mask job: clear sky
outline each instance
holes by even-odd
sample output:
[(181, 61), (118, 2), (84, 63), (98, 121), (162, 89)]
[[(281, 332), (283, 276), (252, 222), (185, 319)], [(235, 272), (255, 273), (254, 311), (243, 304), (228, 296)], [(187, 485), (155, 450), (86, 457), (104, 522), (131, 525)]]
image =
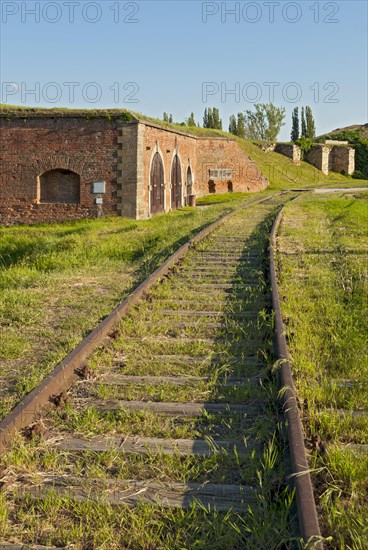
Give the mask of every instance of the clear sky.
[(351, 124), (367, 122), (367, 1), (341, 1), (303, 0), (203, 2), (198, 0), (175, 1), (75, 0), (35, 1), (1, 0), (1, 102), (10, 104), (54, 107), (127, 108), (161, 119), (164, 111), (172, 113), (175, 121), (182, 122), (192, 111), (201, 123), (205, 107), (218, 107), (226, 130), (230, 114), (252, 108), (254, 103), (272, 102), (287, 109), (286, 125), (279, 138), (289, 140), (292, 109), (296, 106), (311, 105), (316, 122), (318, 134)]

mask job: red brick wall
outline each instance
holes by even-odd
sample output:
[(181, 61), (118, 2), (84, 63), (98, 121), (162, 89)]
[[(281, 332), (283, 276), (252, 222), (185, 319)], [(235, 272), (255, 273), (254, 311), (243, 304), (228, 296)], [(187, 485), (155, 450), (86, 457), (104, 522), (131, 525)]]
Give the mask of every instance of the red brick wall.
[[(88, 119), (84, 117), (47, 117), (9, 118), (1, 118), (1, 144), (0, 159), (1, 165), (0, 188), (0, 223), (9, 222), (12, 209), (17, 222), (25, 223), (59, 221), (92, 215), (95, 210), (95, 199), (91, 192), (92, 181), (106, 180), (106, 194), (104, 198), (103, 212), (107, 214), (116, 212), (117, 142), (117, 127), (114, 121), (109, 122), (106, 118)], [(37, 205), (39, 198), (39, 178), (44, 172), (55, 169), (61, 169), (73, 171), (80, 176), (80, 202), (78, 206), (71, 204)]]
[(14, 200), (10, 203), (4, 204), (0, 204), (0, 225), (27, 224), (57, 222), (70, 221), (83, 218), (96, 217), (96, 213), (95, 208), (87, 208), (80, 205), (68, 204), (51, 204), (49, 203), (31, 204), (25, 201), (16, 201)]
[(155, 145), (158, 145), (162, 158), (164, 166), (165, 192), (165, 211), (170, 210), (171, 204), (171, 191), (170, 186), (172, 163), (177, 150), (181, 165), (183, 193), (183, 199), (186, 195), (186, 176), (189, 163), (196, 178), (197, 166), (197, 139), (150, 126), (145, 126), (144, 139), (144, 201), (147, 206), (147, 216), (148, 214), (149, 186), (151, 161), (153, 156), (157, 149)]
[(187, 170), (189, 162), (194, 176), (194, 182), (193, 191), (198, 197), (206, 195), (213, 191), (213, 186), (210, 182), (209, 169), (232, 169), (232, 180), (214, 179), (215, 193), (223, 193), (228, 192), (230, 188), (235, 192), (257, 191), (268, 187), (268, 182), (257, 166), (238, 146), (234, 139), (199, 139), (158, 128), (154, 126), (146, 125), (144, 135), (144, 201), (147, 205), (148, 213), (150, 163), (154, 153), (159, 150), (162, 156), (165, 172), (166, 211), (170, 209), (171, 199), (170, 181), (172, 161), (177, 149), (181, 161), (183, 186), (185, 187)]
[[(263, 175), (258, 167), (238, 146), (235, 140), (229, 139), (220, 140), (214, 139), (198, 139), (197, 174), (196, 193), (200, 196), (206, 195), (213, 191), (214, 187), (216, 193), (227, 193), (230, 187), (235, 192), (239, 192), (256, 191), (264, 189), (268, 186), (268, 181)], [(230, 169), (232, 172), (231, 178), (214, 178), (210, 176), (210, 170), (217, 170), (215, 169), (223, 170)]]
[[(0, 224), (19, 223), (54, 222), (96, 216), (95, 196), (91, 193), (93, 181), (106, 181), (106, 193), (103, 197), (102, 214), (117, 214), (143, 218), (150, 216), (149, 203), (150, 164), (155, 152), (159, 149), (163, 160), (165, 176), (165, 211), (171, 210), (171, 172), (174, 155), (178, 154), (181, 164), (183, 204), (187, 194), (186, 183), (187, 170), (190, 165), (194, 181), (192, 193), (201, 196), (214, 192), (261, 190), (269, 184), (257, 167), (237, 145), (234, 139), (199, 139), (147, 123), (124, 123), (121, 118), (101, 115), (91, 118), (86, 115), (57, 115), (48, 113), (39, 115), (32, 114), (12, 116), (2, 115), (0, 119), (1, 131)], [(64, 203), (41, 203), (40, 188), (42, 174), (54, 170), (72, 171), (80, 181), (80, 204), (71, 204), (78, 196), (78, 189), (71, 193), (58, 193), (59, 201), (65, 199)], [(232, 171), (231, 179), (211, 179), (209, 171), (214, 169), (228, 169)]]

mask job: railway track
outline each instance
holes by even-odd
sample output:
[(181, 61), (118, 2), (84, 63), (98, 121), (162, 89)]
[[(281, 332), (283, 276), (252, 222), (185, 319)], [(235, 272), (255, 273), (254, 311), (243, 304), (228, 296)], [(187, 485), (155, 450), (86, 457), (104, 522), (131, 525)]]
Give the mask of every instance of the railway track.
[[(305, 475), (296, 481), (299, 526), (284, 463), (288, 445), (283, 441), (282, 416), (278, 399), (278, 371), (275, 367), (274, 331), (269, 272), (269, 232), (278, 211), (290, 196), (277, 195), (236, 212), (185, 251), (177, 263), (168, 265), (161, 281), (144, 290), (145, 299), (131, 301), (123, 312), (129, 311), (116, 326), (108, 319), (91, 341), (96, 348), (86, 362), (80, 350), (55, 373), (59, 386), (49, 380), (3, 423), (3, 446), (8, 445), (11, 432), (22, 427), (22, 436), (17, 436), (3, 460), (3, 494), (12, 511), (2, 548), (18, 548), (15, 543), (33, 544), (70, 548), (277, 548), (297, 537), (307, 542), (311, 535), (317, 535), (313, 506), (304, 487)], [(291, 473), (298, 473), (300, 450), (293, 454), (293, 436), (289, 431), (291, 451)], [(108, 517), (109, 533), (94, 519), (102, 511)], [(33, 414), (38, 396), (44, 399), (48, 391), (49, 404)], [(289, 426), (298, 422), (297, 411), (287, 411)], [(288, 382), (283, 365), (280, 372), (285, 386)], [(78, 531), (77, 526), (82, 520), (84, 528)], [(281, 358), (286, 350), (278, 348)]]

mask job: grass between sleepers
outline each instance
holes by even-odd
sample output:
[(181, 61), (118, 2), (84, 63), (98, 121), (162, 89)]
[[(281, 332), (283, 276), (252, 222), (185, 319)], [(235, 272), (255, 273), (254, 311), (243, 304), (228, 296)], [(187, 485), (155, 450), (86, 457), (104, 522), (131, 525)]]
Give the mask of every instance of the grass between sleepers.
[[(70, 403), (54, 411), (45, 420), (51, 438), (25, 443), (20, 437), (2, 460), (10, 485), (22, 475), (35, 484), (42, 475), (67, 473), (82, 478), (86, 484), (92, 480), (120, 479), (130, 477), (143, 480), (149, 477), (160, 480), (230, 482), (255, 485), (259, 490), (257, 498), (242, 514), (210, 512), (196, 502), (189, 510), (169, 510), (150, 505), (140, 505), (133, 509), (111, 506), (103, 502), (79, 502), (52, 493), (39, 500), (9, 494), (7, 501), (0, 500), (0, 525), (6, 537), (27, 542), (64, 545), (73, 542), (78, 549), (107, 547), (111, 550), (127, 547), (144, 549), (209, 548), (281, 548), (291, 544), (289, 518), (294, 495), (285, 486), (283, 471), (283, 444), (278, 436), (280, 429), (274, 384), (266, 378), (262, 385), (231, 390), (226, 397), (231, 402), (237, 402), (239, 394), (243, 401), (251, 396), (254, 401), (263, 398), (264, 404), (258, 417), (249, 421), (241, 414), (202, 414), (195, 418), (178, 418), (124, 410), (102, 412), (93, 407), (75, 406), (83, 382), (74, 386)], [(98, 434), (133, 435), (170, 438), (223, 439), (245, 440), (250, 452), (244, 459), (226, 452), (218, 452), (212, 457), (196, 457), (166, 456), (160, 453), (142, 457), (136, 456), (124, 457), (112, 449), (104, 453), (90, 453), (57, 452), (52, 448), (54, 440), (72, 434), (87, 437)], [(152, 368), (157, 342), (131, 338), (136, 326), (141, 335), (154, 322), (158, 323), (158, 312), (165, 298), (176, 300), (183, 292), (169, 278), (152, 290), (147, 301), (138, 305), (129, 317), (120, 324), (120, 332), (108, 345), (95, 351), (89, 365), (96, 374), (127, 373), (129, 363), (133, 374), (147, 374), (146, 365)], [(259, 371), (253, 362), (239, 361), (238, 348), (233, 345), (254, 330), (254, 326), (240, 319), (234, 325), (220, 362), (215, 361), (208, 342), (196, 342), (187, 337), (178, 345), (178, 353), (185, 352), (184, 363), (177, 365), (183, 375), (194, 358), (193, 372), (210, 375), (212, 382), (207, 385), (209, 395), (203, 396), (205, 402), (210, 402), (223, 390), (216, 386), (216, 376), (231, 375), (237, 367), (244, 376)], [(243, 300), (258, 312), (256, 323), (260, 336), (245, 351), (253, 351), (256, 359), (262, 361), (264, 369), (270, 372), (272, 363), (272, 317), (269, 313), (269, 292), (261, 275), (258, 288), (248, 288)], [(265, 265), (269, 230), (275, 207), (258, 207), (264, 214), (249, 224), (249, 234), (246, 245), (258, 247), (261, 265)], [(157, 395), (158, 388), (137, 387), (124, 396), (129, 399), (160, 399), (180, 396), (193, 402), (196, 394), (188, 395), (183, 388), (173, 396), (168, 385), (163, 385), (161, 394)], [(229, 295), (221, 301), (225, 317), (232, 314), (239, 301), (239, 297)], [(171, 336), (158, 351), (172, 354), (175, 350), (175, 336)], [(162, 357), (155, 364), (159, 369), (151, 374), (168, 374), (169, 365)], [(214, 300), (205, 292), (200, 298), (214, 307)], [(187, 256), (189, 266), (196, 251)], [(198, 354), (205, 359), (197, 364)], [(241, 220), (243, 228), (248, 223)], [(184, 260), (181, 269), (186, 269)]]
[(185, 208), (144, 221), (138, 221), (115, 217), (59, 224), (0, 228), (0, 377), (2, 384), (0, 392), (0, 419), (52, 369), (72, 349), (123, 299), (143, 280), (171, 254), (201, 229), (225, 213), (254, 199), (254, 194), (241, 194), (235, 201), (225, 201), (202, 209)]
[[(344, 550), (362, 550), (368, 546), (368, 455), (352, 444), (368, 444), (368, 397), (367, 316), (368, 192), (352, 194), (305, 196), (286, 206), (278, 241), (278, 254), (283, 314), (286, 325), (298, 396), (301, 402), (304, 425), (310, 448), (310, 460), (322, 523), (323, 535), (332, 537), (329, 548)], [(362, 416), (354, 416), (357, 410)]]

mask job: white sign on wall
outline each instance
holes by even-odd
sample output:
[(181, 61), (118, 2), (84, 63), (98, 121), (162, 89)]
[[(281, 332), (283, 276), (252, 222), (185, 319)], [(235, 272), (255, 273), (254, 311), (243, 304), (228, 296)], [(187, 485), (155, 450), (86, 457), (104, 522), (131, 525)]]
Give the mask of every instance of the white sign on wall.
[(106, 192), (106, 182), (104, 181), (96, 181), (98, 182), (93, 182), (92, 187), (92, 193), (95, 194), (105, 194)]
[(220, 179), (227, 180), (232, 178), (232, 170), (230, 169), (211, 169), (210, 168), (209, 173), (210, 178), (215, 179)]

